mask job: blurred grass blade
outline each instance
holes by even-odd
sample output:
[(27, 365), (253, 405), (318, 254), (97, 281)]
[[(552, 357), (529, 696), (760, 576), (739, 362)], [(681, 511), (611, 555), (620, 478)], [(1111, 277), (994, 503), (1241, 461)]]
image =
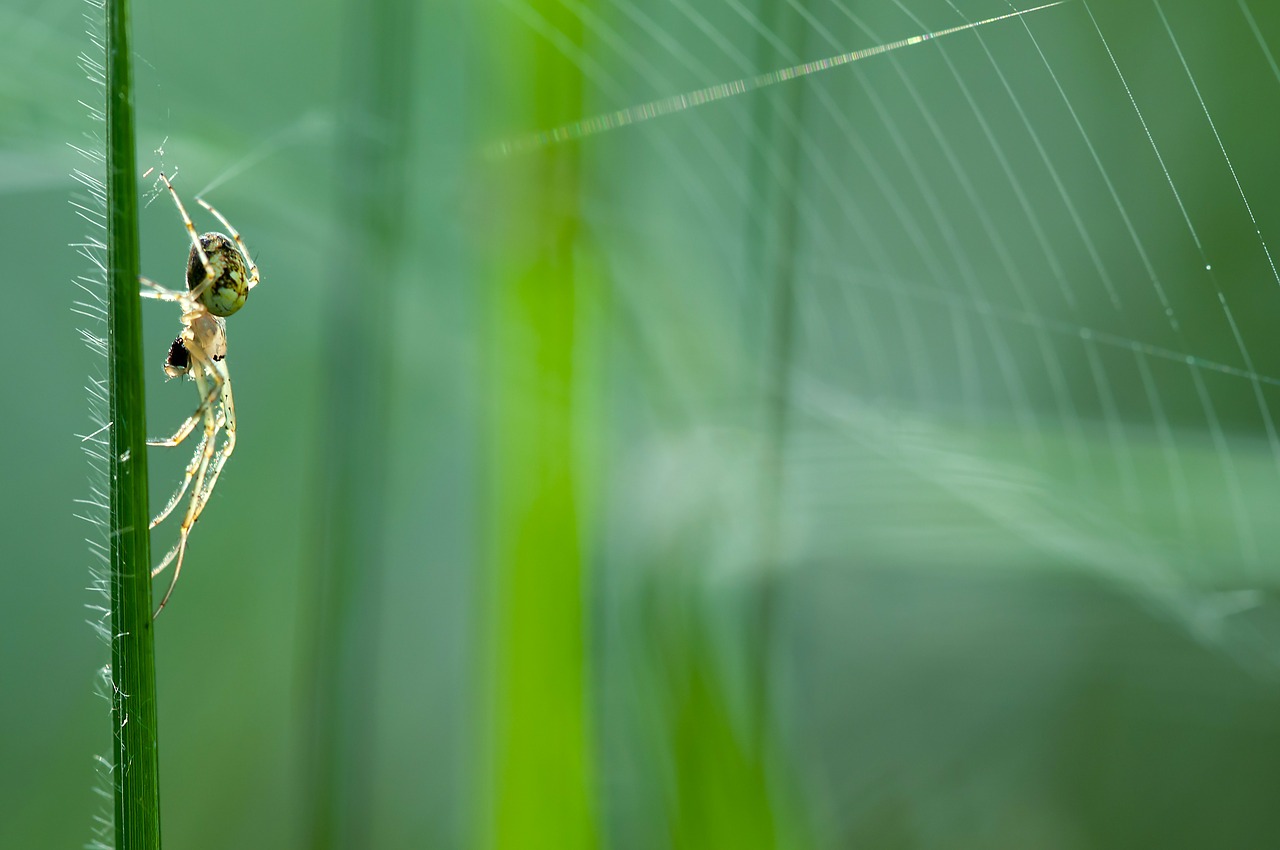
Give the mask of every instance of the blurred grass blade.
[(388, 320), (392, 310), (392, 284), (406, 267), (404, 253), (412, 107), (417, 8), (413, 0), (379, 0), (347, 3), (345, 96), (339, 192), (343, 221), (342, 239), (333, 252), (335, 279), (328, 291), (324, 411), (311, 534), (314, 594), (303, 644), (310, 648), (308, 701), (309, 749), (306, 758), (307, 846), (315, 850), (370, 846), (372, 832), (376, 716), (373, 699), (379, 671), (377, 642), (386, 557), (385, 528), (391, 393), (388, 382), (369, 378), (393, 374)]
[(128, 0), (106, 0), (107, 190), (109, 399), (112, 438), (108, 457), (110, 473), (112, 672), (115, 733), (115, 833), (117, 850), (137, 850), (160, 847), (160, 832), (155, 670), (151, 590), (144, 389), (139, 282), (139, 249), (135, 145)]
[[(490, 562), (483, 591), (487, 657), (486, 772), (482, 772), (477, 846), (506, 850), (581, 850), (598, 846), (600, 838), (594, 777), (595, 751), (588, 641), (587, 509), (592, 501), (584, 496), (584, 434), (592, 434), (590, 385), (596, 278), (582, 224), (581, 163), (577, 144), (545, 148), (502, 164), (490, 178), (495, 194), (488, 208), (504, 211), (478, 227), (477, 256), (488, 257), (490, 429), (485, 529)], [(527, 63), (502, 63), (501, 95), (530, 127), (552, 126), (583, 114), (582, 75), (565, 51), (507, 18), (494, 32), (493, 53), (529, 57)], [(528, 17), (574, 45), (583, 43), (583, 18), (558, 2), (533, 2)]]
[(706, 626), (696, 620), (682, 625), (685, 633), (660, 624), (674, 618), (667, 616), (651, 627), (652, 633), (665, 640), (662, 669), (669, 678), (663, 691), (672, 695), (667, 712), (673, 766), (672, 789), (668, 812), (673, 850), (697, 850), (714, 847), (731, 847), (740, 850), (773, 850), (778, 847), (775, 805), (770, 793), (766, 738), (756, 727), (747, 737), (735, 729), (730, 694), (720, 679), (722, 668), (700, 632)]

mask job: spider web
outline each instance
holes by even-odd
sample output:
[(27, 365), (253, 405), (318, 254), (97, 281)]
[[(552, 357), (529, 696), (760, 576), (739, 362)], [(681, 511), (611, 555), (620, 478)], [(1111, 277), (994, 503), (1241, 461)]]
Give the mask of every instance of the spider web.
[[(520, 0), (497, 7), (556, 46), (581, 69), (597, 117), (567, 115), (559, 128), (514, 127), (489, 153), (502, 157), (561, 142), (582, 146), (588, 240), (608, 261), (629, 335), (620, 371), (664, 400), (622, 404), (620, 419), (651, 418), (635, 429), (633, 493), (653, 490), (653, 421), (708, 421), (746, 433), (745, 444), (722, 449), (724, 468), (754, 451), (764, 458), (757, 476), (739, 471), (750, 501), (775, 501), (782, 561), (963, 569), (1083, 569), (1124, 585), (1207, 640), (1269, 672), (1279, 661), (1259, 614), (1277, 542), (1270, 497), (1280, 483), (1280, 445), (1274, 420), (1280, 377), (1271, 318), (1280, 306), (1280, 279), (1273, 256), (1277, 184), (1269, 152), (1280, 104), (1280, 73), (1272, 53), (1280, 16), (1245, 0), (1205, 8), (1189, 0), (1072, 1), (1020, 15), (1010, 3), (915, 0), (697, 4), (563, 1), (582, 24), (581, 49)], [(743, 527), (725, 560), (748, 559), (757, 533)], [(658, 439), (654, 453), (681, 451)]]

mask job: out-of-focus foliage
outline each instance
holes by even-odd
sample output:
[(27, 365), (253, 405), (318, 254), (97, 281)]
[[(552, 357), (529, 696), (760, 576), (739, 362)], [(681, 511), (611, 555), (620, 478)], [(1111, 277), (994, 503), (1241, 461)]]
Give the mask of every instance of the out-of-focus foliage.
[[(1280, 630), (1274, 598), (1280, 349), (1272, 332), (1280, 289), (1265, 246), (1280, 245), (1280, 182), (1273, 164), (1280, 82), (1265, 49), (1280, 44), (1280, 12), (1263, 3), (1073, 2), (583, 139), (495, 160), (491, 145), (596, 115), (1008, 12), (995, 0), (438, 1), (414, 5), (403, 83), (362, 84), (381, 39), (365, 5), (232, 3), (136, 6), (139, 164), (167, 168), (187, 196), (204, 191), (244, 234), (262, 269), (262, 284), (228, 326), (241, 442), (193, 536), (182, 581), (157, 630), (164, 837), (180, 847), (355, 847), (922, 848), (1270, 847), (1278, 828)], [(106, 751), (109, 719), (91, 684), (107, 653), (84, 624), (88, 559), (72, 505), (87, 477), (72, 435), (86, 433), (82, 386), (90, 369), (70, 306), (81, 225), (69, 210), (71, 143), (82, 135), (79, 8), (32, 4), (1, 10), (0, 225), (10, 237), (3, 325), (5, 591), (0, 597), (2, 847), (77, 846), (89, 837), (95, 753)], [(197, 400), (159, 368), (178, 319), (165, 305), (146, 304), (150, 432), (169, 432)], [(163, 196), (143, 210), (143, 273), (176, 286), (187, 243)], [(168, 494), (188, 453), (151, 450), (152, 491)], [(316, 566), (329, 535), (346, 535), (343, 584)], [(336, 586), (346, 593), (337, 626), (316, 611)], [(401, 166), (379, 170), (376, 151), (390, 149)], [(322, 823), (315, 794), (334, 792)]]

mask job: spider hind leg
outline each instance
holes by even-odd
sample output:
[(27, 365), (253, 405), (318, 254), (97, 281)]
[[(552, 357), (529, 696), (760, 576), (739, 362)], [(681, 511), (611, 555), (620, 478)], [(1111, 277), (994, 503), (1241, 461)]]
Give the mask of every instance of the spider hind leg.
[[(210, 464), (214, 459), (217, 434), (225, 422), (234, 420), (229, 417), (215, 415), (212, 403), (202, 406), (205, 426), (204, 436), (189, 467), (195, 467), (191, 480), (191, 496), (181, 524), (177, 543), (151, 573), (153, 578), (165, 570), (170, 564), (174, 563), (174, 571), (168, 587), (153, 615), (153, 619), (159, 616), (172, 594), (180, 575), (191, 530), (204, 508), (212, 491), (212, 482), (206, 486)], [(198, 357), (193, 374), (202, 397), (209, 397), (210, 393), (225, 395), (226, 386), (225, 373), (220, 373), (207, 361)], [(214, 377), (214, 387), (210, 387), (207, 377)]]

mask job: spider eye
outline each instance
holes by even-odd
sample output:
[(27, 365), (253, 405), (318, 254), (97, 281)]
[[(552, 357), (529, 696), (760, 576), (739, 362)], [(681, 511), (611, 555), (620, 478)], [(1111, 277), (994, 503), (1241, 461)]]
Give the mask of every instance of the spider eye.
[[(201, 301), (211, 314), (222, 317), (230, 316), (244, 306), (249, 290), (249, 276), (244, 258), (231, 239), (222, 234), (211, 232), (200, 236), (201, 245), (207, 257), (209, 273), (213, 276), (213, 283), (201, 294)], [(189, 256), (187, 282), (189, 290), (194, 289), (205, 280), (206, 270), (193, 246)]]
[(169, 378), (178, 377), (190, 371), (190, 355), (180, 335), (172, 343), (169, 350), (164, 369)]

